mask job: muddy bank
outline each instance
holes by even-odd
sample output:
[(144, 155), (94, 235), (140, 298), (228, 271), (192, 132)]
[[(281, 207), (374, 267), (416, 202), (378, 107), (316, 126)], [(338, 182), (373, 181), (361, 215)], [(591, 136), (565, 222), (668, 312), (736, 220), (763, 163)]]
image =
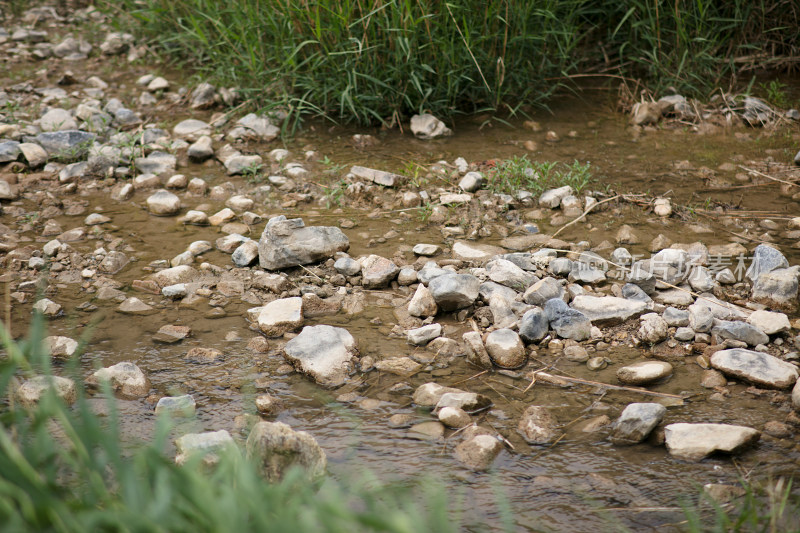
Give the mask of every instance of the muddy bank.
[[(89, 53), (86, 59), (49, 56), (40, 64), (35, 51), (46, 49), (28, 38), (0, 44), (16, 78), (5, 90), (7, 101), (2, 136), (14, 157), (0, 171), (8, 192), (2, 200), (2, 290), (9, 295), (12, 334), (24, 336), (38, 292), (52, 301), (49, 335), (92, 336), (80, 364), (85, 376), (124, 361), (135, 363), (146, 379), (140, 390), (120, 391), (121, 422), (132, 441), (152, 434), (158, 400), (189, 393), (196, 403), (196, 417), (181, 424), (175, 434), (225, 430), (243, 443), (251, 423), (262, 416), (310, 432), (328, 456), (330, 473), (343, 479), (364, 465), (388, 481), (430, 473), (464, 496), (469, 522), (487, 522), (500, 517), (492, 480), (498, 480), (520, 529), (588, 529), (602, 523), (601, 508), (629, 526), (661, 526), (681, 521), (680, 498), (695, 496), (686, 482), (736, 484), (740, 471), (724, 453), (696, 462), (669, 453), (664, 428), (678, 423), (715, 423), (757, 429), (761, 440), (745, 439), (737, 463), (760, 476), (797, 474), (797, 416), (789, 382), (797, 362), (797, 264), (798, 220), (792, 191), (739, 167), (793, 180), (796, 125), (775, 132), (742, 127), (705, 133), (666, 128), (628, 129), (626, 118), (582, 102), (538, 118), (543, 130), (457, 123), (453, 137), (424, 142), (404, 132), (354, 131), (314, 125), (286, 144), (273, 137), (281, 118), (225, 112), (212, 96), (210, 109), (191, 109), (196, 94), (158, 65), (128, 65), (124, 56)], [(535, 160), (590, 161), (594, 179), (585, 189), (507, 197), (491, 189), (495, 161), (525, 154)], [(319, 324), (347, 330), (358, 348), (329, 375), (307, 370), (287, 345)], [(302, 219), (305, 228), (332, 227), (330, 245), (297, 263), (300, 252), (269, 254), (263, 247), (287, 248), (299, 222), (262, 236), (270, 218)], [(612, 425), (631, 403), (660, 403), (667, 408), (638, 444), (623, 443)], [(476, 404), (433, 405), (415, 393), (430, 382), (481, 395)], [(775, 379), (734, 369), (714, 355), (729, 350), (784, 372)], [(639, 380), (619, 370), (644, 361), (657, 361), (655, 377)], [(62, 44), (69, 26), (44, 21), (45, 43)], [(762, 250), (764, 266), (747, 276), (757, 245), (765, 241), (781, 251)], [(639, 277), (628, 275), (634, 259), (652, 259)], [(392, 173), (391, 186), (354, 165)], [(776, 300), (777, 289), (753, 290), (761, 275), (787, 296)], [(459, 185), (469, 172), (479, 172), (478, 187)], [(107, 40), (104, 33), (84, 36), (98, 48)], [(427, 301), (414, 301), (422, 286), (431, 292)], [(722, 204), (697, 205), (697, 197), (711, 197)], [(747, 188), (706, 192), (710, 185)], [(547, 130), (559, 133), (559, 142), (546, 142)], [(592, 204), (607, 201), (573, 224)], [(85, 132), (73, 145), (69, 131)], [(768, 324), (751, 317), (767, 311)], [(481, 428), (458, 431), (465, 422)], [(471, 442), (479, 451), (456, 447)]]

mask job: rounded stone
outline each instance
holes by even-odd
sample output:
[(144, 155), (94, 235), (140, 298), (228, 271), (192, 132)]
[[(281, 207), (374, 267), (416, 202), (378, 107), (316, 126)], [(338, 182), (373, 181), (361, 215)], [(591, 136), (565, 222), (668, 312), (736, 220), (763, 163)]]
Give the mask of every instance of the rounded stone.
[(485, 344), (489, 356), (497, 367), (509, 369), (518, 368), (525, 364), (527, 360), (527, 355), (522, 341), (517, 333), (512, 330), (504, 328), (492, 332), (487, 336)]
[(441, 409), (438, 414), (439, 420), (446, 426), (451, 428), (458, 429), (468, 426), (473, 422), (470, 417), (463, 409), (448, 406)]
[(660, 361), (642, 361), (620, 368), (617, 372), (617, 377), (621, 383), (632, 385), (645, 385), (665, 378), (671, 375), (673, 371), (672, 365), (666, 362)]
[(149, 196), (146, 202), (149, 210), (152, 214), (160, 216), (168, 216), (176, 214), (180, 211), (180, 200), (178, 196), (164, 189), (162, 189)]

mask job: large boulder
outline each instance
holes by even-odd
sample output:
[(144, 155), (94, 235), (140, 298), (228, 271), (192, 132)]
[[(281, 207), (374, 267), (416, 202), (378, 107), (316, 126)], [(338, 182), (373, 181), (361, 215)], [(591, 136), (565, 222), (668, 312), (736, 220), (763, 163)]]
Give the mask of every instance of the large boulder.
[(348, 237), (337, 227), (316, 226), (306, 227), (301, 219), (288, 219), (284, 216), (280, 215), (269, 220), (259, 240), (259, 261), (262, 268), (273, 270), (308, 264), (332, 257), (336, 252), (345, 251), (350, 247)]
[(314, 438), (306, 432), (294, 430), (286, 424), (279, 422), (260, 422), (254, 425), (246, 442), (246, 451), (248, 458), (256, 462), (262, 474), (269, 482), (277, 482), (281, 480), (292, 466), (304, 469), (307, 480), (315, 481), (324, 476), (327, 465), (326, 455)]
[(757, 442), (760, 438), (760, 432), (754, 429), (742, 426), (722, 424), (703, 424), (678, 423), (665, 426), (665, 443), (670, 454), (683, 459), (698, 461), (715, 452), (735, 453)]
[(736, 377), (763, 387), (778, 389), (786, 389), (792, 386), (798, 380), (798, 369), (792, 364), (765, 353), (739, 348), (718, 351), (712, 355), (710, 360), (711, 366), (729, 376)]
[(284, 358), (299, 371), (307, 375), (319, 384), (329, 387), (336, 387), (345, 383), (349, 375), (354, 372), (358, 353), (355, 340), (346, 329), (333, 327), (328, 325), (306, 326), (298, 336), (290, 340), (284, 347)]

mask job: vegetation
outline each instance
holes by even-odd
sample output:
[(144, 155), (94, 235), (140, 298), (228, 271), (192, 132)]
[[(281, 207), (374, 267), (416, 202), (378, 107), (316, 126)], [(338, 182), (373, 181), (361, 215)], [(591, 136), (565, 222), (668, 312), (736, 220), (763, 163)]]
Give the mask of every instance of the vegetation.
[(392, 125), (408, 114), (428, 111), (442, 117), (485, 109), (510, 116), (542, 104), (574, 75), (643, 77), (651, 88), (661, 90), (671, 87), (688, 94), (707, 94), (725, 79), (757, 66), (785, 67), (800, 53), (800, 10), (789, 2), (738, 0), (717, 3), (700, 0), (613, 1), (565, 0), (514, 2), (507, 0), (393, 0), (389, 1), (345, 0), (216, 1), (210, 0), (107, 0), (101, 3), (121, 25), (150, 37), (168, 55), (189, 63), (202, 75), (239, 88), (258, 106), (288, 109), (295, 119), (307, 113), (364, 124), (377, 123)]
[(531, 161), (524, 155), (497, 162), (493, 170), (488, 173), (489, 188), (495, 192), (515, 195), (522, 191), (527, 191), (535, 195), (540, 194), (546, 190), (568, 185), (572, 187), (576, 194), (581, 192), (591, 182), (590, 163), (582, 164), (576, 161), (569, 165), (559, 162), (541, 162)]
[[(420, 483), (404, 486), (383, 487), (374, 480), (341, 484), (328, 479), (318, 486), (307, 484), (300, 472), (290, 472), (280, 484), (267, 484), (257, 473), (257, 468), (238, 453), (223, 456), (215, 469), (202, 468), (202, 457), (196, 457), (183, 466), (177, 466), (165, 452), (170, 431), (168, 420), (160, 419), (153, 440), (133, 446), (121, 446), (117, 414), (110, 399), (110, 416), (102, 417), (93, 412), (79, 384), (77, 404), (69, 408), (50, 390), (34, 408), (26, 409), (16, 403), (13, 392), (19, 379), (36, 374), (52, 375), (49, 359), (40, 349), (44, 322), (38, 315), (34, 320), (29, 342), (13, 342), (5, 326), (0, 323), (0, 339), (6, 355), (0, 361), (0, 396), (6, 399), (0, 409), (0, 522), (4, 531), (42, 531), (75, 532), (96, 531), (157, 532), (236, 532), (259, 531), (282, 532), (311, 531), (334, 532), (371, 531), (410, 533), (421, 531), (455, 531), (460, 528), (443, 490)], [(58, 373), (79, 379), (77, 359)]]

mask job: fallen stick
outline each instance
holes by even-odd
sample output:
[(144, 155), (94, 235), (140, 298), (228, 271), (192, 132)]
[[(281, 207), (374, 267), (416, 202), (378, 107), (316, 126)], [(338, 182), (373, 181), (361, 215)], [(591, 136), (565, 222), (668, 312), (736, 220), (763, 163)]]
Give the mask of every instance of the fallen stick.
[(603, 200), (592, 205), (588, 208), (578, 217), (560, 228), (552, 235), (554, 239), (561, 231), (583, 219), (586, 215), (596, 207), (604, 203), (620, 198), (621, 195), (617, 195), (610, 198)]
[(656, 392), (638, 388), (615, 385), (589, 380), (554, 375), (540, 371), (536, 371), (532, 374), (538, 375), (544, 378), (547, 378), (582, 384), (602, 387), (617, 390), (621, 390), (631, 392), (635, 392), (647, 395), (684, 400), (683, 396), (665, 393)]
[(773, 177), (761, 172), (741, 165), (736, 165), (740, 168), (748, 172), (750, 172), (760, 176), (774, 181), (793, 186), (800, 186), (800, 184), (793, 182), (788, 181)]

